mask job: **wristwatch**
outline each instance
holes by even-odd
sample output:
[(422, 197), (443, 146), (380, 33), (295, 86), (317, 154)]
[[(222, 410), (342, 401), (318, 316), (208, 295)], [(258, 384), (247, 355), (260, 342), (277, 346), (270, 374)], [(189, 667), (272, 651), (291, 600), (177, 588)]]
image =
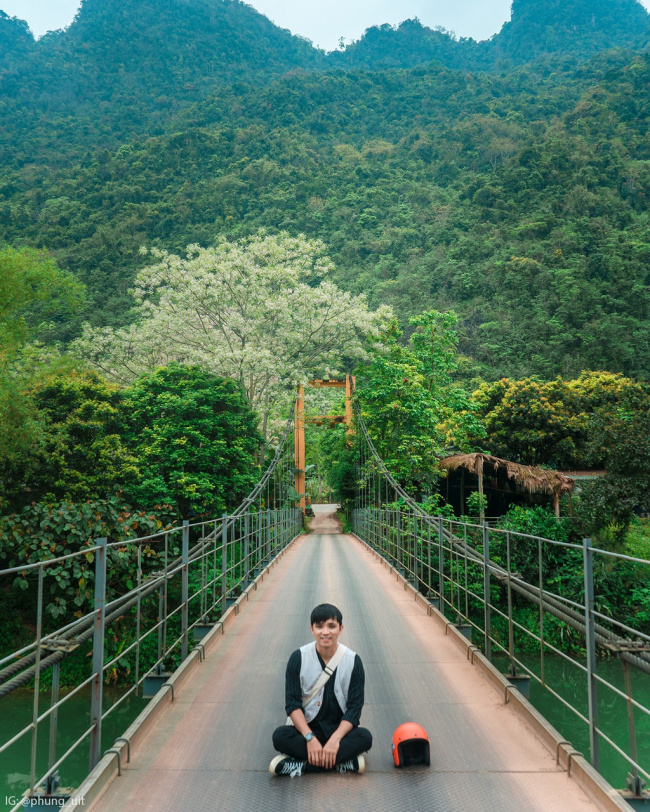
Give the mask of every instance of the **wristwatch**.
[(304, 735), (304, 737), (307, 742), (311, 741), (314, 737), (314, 733), (311, 731), (310, 731)]

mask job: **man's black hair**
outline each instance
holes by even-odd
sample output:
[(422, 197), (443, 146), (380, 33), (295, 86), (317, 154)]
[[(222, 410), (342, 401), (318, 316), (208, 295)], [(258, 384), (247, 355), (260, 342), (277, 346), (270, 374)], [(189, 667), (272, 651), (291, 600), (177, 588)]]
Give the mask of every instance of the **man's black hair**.
[(340, 610), (335, 606), (331, 604), (323, 603), (314, 608), (311, 614), (310, 625), (318, 624), (322, 624), (331, 619), (335, 619), (342, 626), (342, 615)]

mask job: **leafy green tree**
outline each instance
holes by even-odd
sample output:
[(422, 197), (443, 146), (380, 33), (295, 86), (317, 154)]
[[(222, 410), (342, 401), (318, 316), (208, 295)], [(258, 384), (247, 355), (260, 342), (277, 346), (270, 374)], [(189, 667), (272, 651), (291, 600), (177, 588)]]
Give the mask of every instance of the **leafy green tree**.
[(485, 422), (487, 434), (484, 446), (493, 454), (525, 464), (553, 466), (563, 468), (599, 468), (605, 465), (607, 447), (594, 442), (596, 424), (606, 424), (609, 415), (614, 414), (629, 397), (640, 390), (638, 382), (619, 374), (597, 371), (583, 371), (577, 379), (566, 380), (559, 377), (551, 381), (543, 381), (537, 378), (518, 380), (502, 379), (492, 383), (482, 383), (472, 396)]
[(350, 446), (349, 439), (343, 426), (337, 425), (332, 429), (324, 434), (321, 444), (323, 453), (328, 462), (327, 471), (327, 480), (332, 492), (333, 499), (342, 506), (343, 510), (347, 513), (353, 508), (358, 491), (358, 485), (359, 473), (357, 463), (357, 449)]
[(8, 486), (8, 482), (19, 468), (28, 466), (30, 456), (38, 446), (42, 438), (41, 424), (39, 420), (38, 411), (28, 390), (28, 383), (19, 362), (0, 364), (0, 479), (3, 494), (0, 498), (0, 509), (4, 507)]
[(646, 384), (627, 391), (616, 409), (599, 408), (590, 424), (591, 434), (589, 443), (594, 456), (603, 456), (607, 474), (585, 488), (580, 501), (580, 516), (584, 524), (585, 532), (599, 534), (601, 538), (617, 547), (621, 546), (635, 512), (650, 512), (650, 390)]
[(57, 351), (44, 352), (37, 344), (25, 344), (26, 340), (33, 339), (44, 319), (64, 318), (84, 302), (84, 287), (69, 274), (61, 271), (51, 257), (34, 249), (5, 247), (0, 251), (0, 508), (6, 508), (19, 480), (26, 482), (39, 466), (35, 464), (37, 451), (43, 452), (43, 428), (32, 390), (36, 381), (59, 364)]
[(234, 507), (246, 496), (259, 476), (258, 456), (261, 442), (254, 415), (242, 390), (236, 382), (222, 378), (199, 367), (173, 363), (137, 379), (126, 392), (122, 419), (124, 438), (137, 458), (140, 476), (126, 487), (125, 492), (132, 504), (150, 509), (161, 503), (173, 504), (183, 516), (209, 511), (218, 514)]
[[(105, 537), (112, 541), (124, 541), (153, 534), (173, 525), (173, 515), (169, 506), (160, 506), (155, 515), (133, 510), (117, 494), (104, 499), (94, 499), (82, 502), (57, 501), (50, 503), (38, 502), (0, 519), (0, 560), (4, 569), (72, 554), (95, 546), (96, 538)], [(45, 607), (46, 614), (52, 618), (63, 617), (68, 620), (92, 610), (94, 598), (94, 552), (90, 550), (83, 556), (77, 556), (68, 563), (57, 563), (44, 567), (44, 574), (48, 580), (50, 601)], [(127, 548), (109, 547), (107, 595), (108, 600), (133, 588), (137, 580), (137, 558), (135, 545)], [(37, 597), (33, 581), (19, 575), (15, 585), (27, 591), (26, 602), (34, 605)], [(145, 568), (159, 561), (159, 552), (153, 547), (143, 545), (143, 562)]]
[(53, 259), (45, 253), (28, 248), (18, 249), (7, 247), (0, 250), (0, 362), (6, 359), (12, 348), (27, 338), (29, 329), (37, 326), (42, 321), (55, 315), (62, 316), (68, 315), (84, 302), (84, 287), (72, 275), (59, 269)]
[(483, 383), (473, 395), (474, 400), (481, 404), (487, 433), (485, 444), (491, 454), (529, 465), (549, 464), (565, 465), (576, 457), (576, 434), (582, 427), (578, 425), (576, 415), (570, 412), (563, 397), (566, 393), (563, 381), (544, 382), (537, 379), (528, 379), (521, 381), (502, 380), (494, 383)]
[(463, 388), (453, 381), (453, 374), (458, 367), (457, 337), (453, 328), (457, 322), (455, 314), (432, 311), (410, 319), (410, 323), (415, 329), (406, 347), (398, 341), (401, 332), (395, 319), (390, 322), (382, 335), (382, 341), (373, 349), (371, 363), (357, 371), (357, 394), (363, 415), (379, 454), (393, 473), (405, 483), (417, 483), (428, 491), (435, 478), (436, 460), (451, 447), (468, 450), (471, 436), (481, 436), (483, 432), (476, 408)]
[(364, 299), (340, 290), (328, 278), (332, 264), (323, 254), (323, 245), (283, 234), (276, 236), (262, 235), (236, 242), (221, 241), (212, 249), (189, 246), (187, 259), (157, 251), (153, 254), (160, 262), (139, 272), (135, 291), (140, 318), (130, 329), (118, 330), (85, 328), (84, 337), (76, 343), (77, 351), (106, 372), (124, 381), (174, 359), (199, 364), (216, 373), (233, 379), (246, 393), (253, 407), (262, 414), (264, 431), (272, 404), (283, 398), (292, 385), (322, 372), (333, 374), (341, 361), (362, 358), (364, 338), (375, 334), (386, 308), (372, 314)]
[(19, 499), (17, 504), (22, 504), (22, 499), (33, 498), (25, 486), (33, 481), (33, 475), (38, 474), (42, 464), (45, 444), (45, 422), (35, 402), (34, 388), (47, 379), (58, 374), (69, 374), (71, 367), (67, 359), (54, 348), (47, 348), (37, 343), (30, 343), (13, 350), (9, 356), (11, 360), (0, 366), (2, 373), (0, 377), (0, 511), (10, 507), (17, 487)]
[(139, 475), (137, 461), (121, 437), (122, 393), (121, 388), (107, 382), (94, 371), (72, 371), (45, 378), (34, 385), (31, 394), (41, 428), (41, 440), (26, 471), (16, 471), (16, 478), (7, 487), (14, 505), (43, 500), (52, 501), (64, 499), (74, 502), (103, 497), (118, 491)]

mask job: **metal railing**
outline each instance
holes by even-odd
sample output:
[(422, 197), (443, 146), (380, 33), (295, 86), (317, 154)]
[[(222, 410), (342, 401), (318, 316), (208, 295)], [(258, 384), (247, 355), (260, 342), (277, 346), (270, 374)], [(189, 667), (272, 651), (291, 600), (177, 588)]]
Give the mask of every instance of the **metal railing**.
[[(303, 529), (303, 514), (290, 498), (294, 472), (289, 439), (293, 425), (290, 417), (272, 461), (250, 494), (232, 514), (207, 521), (187, 522), (148, 536), (112, 542), (103, 537), (73, 553), (0, 570), (0, 587), (17, 578), (35, 590), (35, 640), (0, 659), (0, 701), (23, 686), (34, 686), (31, 722), (0, 744), (0, 759), (14, 745), (31, 734), (30, 795), (43, 784), (48, 791), (53, 788), (53, 778), (69, 756), (89, 741), (89, 772), (102, 757), (102, 722), (132, 695), (138, 696), (145, 683), (153, 678), (152, 693), (187, 656), (192, 646), (221, 618), (230, 604)], [(58, 628), (44, 632), (45, 595), (49, 586), (59, 576), (61, 567), (70, 568), (76, 560), (88, 565), (88, 581), (94, 579), (93, 610)], [(58, 716), (61, 708), (85, 689), (90, 689), (90, 724), (63, 754), (58, 749)], [(134, 682), (107, 711), (103, 706), (103, 687), (109, 674), (126, 661), (130, 657), (128, 673)], [(107, 653), (106, 629), (121, 619), (129, 623), (128, 646)], [(65, 662), (87, 673), (64, 696), (60, 696), (61, 666)], [(47, 722), (49, 730), (48, 770), (37, 778), (37, 740)], [(110, 576), (123, 565), (125, 558), (134, 563), (133, 584)], [(45, 711), (41, 688), (44, 673), (51, 669), (50, 704)]]
[[(505, 659), (509, 678), (526, 676), (542, 687), (588, 729), (591, 764), (600, 770), (600, 746), (605, 741), (627, 764), (630, 771), (626, 783), (633, 795), (640, 796), (646, 779), (650, 779), (650, 764), (640, 764), (637, 743), (637, 729), (650, 730), (650, 704), (633, 696), (631, 672), (650, 676), (650, 630), (648, 621), (639, 623), (643, 630), (609, 614), (598, 588), (599, 578), (607, 578), (619, 567), (630, 568), (629, 581), (650, 586), (650, 561), (593, 547), (590, 538), (579, 544), (560, 541), (428, 514), (422, 505), (414, 501), (394, 479), (375, 450), (358, 408), (357, 419), (366, 452), (360, 452), (357, 507), (352, 514), (352, 530), (390, 563), (465, 633), (479, 643), (487, 658)], [(584, 680), (586, 704), (570, 701), (551, 685), (547, 673), (548, 655), (570, 664)], [(598, 689), (604, 689), (624, 704), (627, 715), (627, 742), (623, 742), (599, 720)], [(622, 688), (599, 672), (602, 655), (619, 660), (622, 667)], [(548, 562), (561, 556), (572, 578), (547, 578)], [(532, 650), (539, 656), (538, 669), (525, 661), (524, 655)], [(559, 647), (557, 638), (565, 633), (572, 638), (568, 646)], [(391, 503), (380, 499), (387, 492), (395, 498)]]
[[(215, 521), (192, 523), (185, 521), (183, 525), (150, 537), (110, 543), (104, 538), (77, 553), (0, 571), (0, 578), (37, 575), (37, 609), (35, 641), (0, 660), (0, 692), (5, 696), (20, 685), (34, 681), (33, 721), (0, 746), (0, 756), (21, 739), (31, 733), (30, 789), (32, 793), (49, 778), (84, 740), (90, 739), (89, 771), (93, 769), (102, 756), (101, 726), (104, 719), (132, 694), (137, 695), (141, 686), (151, 674), (161, 674), (163, 665), (174, 659), (180, 663), (189, 655), (191, 630), (216, 623), (228, 607), (269, 562), (302, 531), (303, 519), (300, 509), (287, 507), (241, 513)], [(94, 553), (94, 610), (76, 622), (49, 634), (43, 634), (43, 611), (49, 567)], [(90, 725), (63, 755), (57, 754), (57, 718), (59, 709), (86, 686), (92, 687)], [(116, 549), (134, 549), (137, 559), (137, 586), (123, 595), (109, 597), (107, 586), (107, 565)], [(86, 643), (92, 642), (92, 674), (59, 699), (60, 662)], [(106, 712), (101, 705), (106, 674), (128, 655), (134, 660), (134, 683)], [(135, 635), (129, 646), (107, 660), (105, 656), (105, 632), (109, 621), (128, 614), (135, 626)], [(38, 780), (36, 774), (37, 738), (44, 723), (49, 720), (50, 743), (48, 769)], [(51, 702), (47, 710), (40, 713), (41, 694), (40, 685), (43, 666), (52, 668)], [(143, 567), (144, 548), (159, 548), (156, 560), (163, 566), (159, 570)], [(156, 640), (155, 655), (146, 657), (143, 650), (150, 637)], [(198, 549), (190, 557), (190, 539), (199, 541)], [(170, 561), (178, 548), (182, 552), (177, 562)], [(73, 634), (85, 625), (80, 634)]]
[[(591, 762), (599, 768), (599, 745), (601, 738), (627, 761), (635, 778), (640, 774), (650, 779), (649, 765), (643, 767), (637, 760), (634, 709), (650, 719), (650, 709), (633, 698), (630, 677), (631, 667), (650, 675), (650, 636), (596, 609), (594, 562), (597, 556), (603, 559), (599, 569), (609, 569), (613, 561), (625, 561), (645, 569), (645, 578), (650, 583), (650, 561), (594, 548), (588, 538), (578, 545), (438, 517), (424, 516), (405, 508), (367, 508), (353, 511), (353, 531), (393, 565), (409, 581), (461, 627), (475, 630), (486, 656), (491, 659), (495, 650), (507, 656), (510, 676), (523, 672), (545, 688), (589, 728)], [(579, 601), (562, 594), (545, 582), (544, 569), (549, 545), (570, 551), (582, 563), (583, 595), (575, 596)], [(587, 714), (582, 713), (549, 685), (545, 673), (545, 658), (549, 653), (570, 663), (584, 674), (588, 693)], [(626, 701), (629, 726), (629, 747), (627, 752), (598, 725), (597, 685), (603, 685)], [(581, 635), (582, 643), (575, 647), (586, 651), (586, 665), (567, 654), (550, 641), (544, 630), (549, 615)], [(622, 690), (597, 673), (597, 648), (618, 657), (624, 669), (626, 692)], [(537, 564), (538, 583), (532, 584), (522, 579), (511, 563), (515, 549), (522, 555), (521, 545)], [(540, 674), (536, 673), (519, 655), (515, 645), (516, 632), (536, 642), (540, 657)], [(513, 610), (514, 595), (532, 602), (538, 607), (538, 630), (518, 621)], [(494, 618), (501, 620), (495, 633)]]

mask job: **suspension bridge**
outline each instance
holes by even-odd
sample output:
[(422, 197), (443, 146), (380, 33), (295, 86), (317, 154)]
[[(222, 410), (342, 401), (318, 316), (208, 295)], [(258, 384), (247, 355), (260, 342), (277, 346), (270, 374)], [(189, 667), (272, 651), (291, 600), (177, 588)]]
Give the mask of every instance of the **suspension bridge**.
[[(416, 810), (623, 810), (647, 805), (649, 706), (632, 690), (650, 674), (650, 637), (599, 611), (594, 568), (625, 562), (648, 578), (650, 562), (596, 549), (588, 542), (569, 544), (431, 515), (402, 488), (377, 453), (348, 379), (314, 385), (346, 387), (346, 414), (311, 418), (320, 424), (344, 422), (356, 447), (355, 502), (349, 533), (342, 532), (333, 506), (316, 505), (308, 532), (304, 520), (305, 421), (302, 389), (271, 463), (248, 498), (232, 514), (209, 521), (192, 522), (126, 543), (100, 539), (76, 554), (0, 571), (0, 578), (30, 578), (37, 595), (34, 642), (0, 660), (0, 720), (18, 688), (35, 687), (29, 720), (1, 731), (0, 756), (30, 742), (24, 803), (99, 810), (204, 808), (209, 809), (356, 810), (406, 808)], [(362, 656), (366, 672), (366, 699), (361, 722), (375, 737), (365, 775), (310, 774), (297, 780), (273, 778), (266, 769), (274, 754), (270, 733), (284, 720), (284, 672), (289, 653), (310, 640), (309, 613), (320, 602), (334, 602), (343, 612), (343, 641)], [(77, 555), (94, 555), (94, 610), (56, 631), (43, 633), (44, 595), (53, 572)], [(390, 747), (393, 729), (412, 719), (425, 726), (431, 741), (431, 767), (395, 770)], [(544, 564), (549, 549), (557, 548), (584, 568), (584, 594), (564, 594), (557, 584), (545, 582)], [(583, 725), (585, 746), (575, 747), (573, 736), (552, 726), (527, 699), (532, 691), (553, 695), (573, 727)], [(88, 697), (88, 714), (74, 743), (60, 744), (59, 716), (67, 701)], [(108, 672), (125, 656), (133, 661), (132, 684), (115, 703), (108, 703), (104, 688)], [(108, 719), (131, 697), (151, 697), (137, 718), (117, 737), (106, 738)], [(120, 595), (109, 589), (107, 575), (125, 553), (135, 561), (137, 585)], [(585, 658), (571, 658), (554, 645), (546, 629), (557, 623), (581, 637)], [(547, 675), (551, 658), (573, 667), (581, 690), (568, 699)], [(59, 691), (61, 668), (80, 655), (92, 661), (89, 675), (71, 690)], [(133, 643), (113, 657), (107, 654), (106, 635), (120, 617), (135, 630)], [(604, 692), (628, 727), (623, 741), (609, 729), (602, 702)], [(87, 753), (88, 775), (70, 785), (65, 774), (71, 757)], [(537, 579), (526, 581), (512, 563), (523, 556), (538, 563)], [(621, 681), (598, 669), (603, 652), (620, 663)], [(603, 751), (617, 758), (613, 786), (601, 773)], [(530, 605), (536, 624), (523, 625), (513, 606)]]

